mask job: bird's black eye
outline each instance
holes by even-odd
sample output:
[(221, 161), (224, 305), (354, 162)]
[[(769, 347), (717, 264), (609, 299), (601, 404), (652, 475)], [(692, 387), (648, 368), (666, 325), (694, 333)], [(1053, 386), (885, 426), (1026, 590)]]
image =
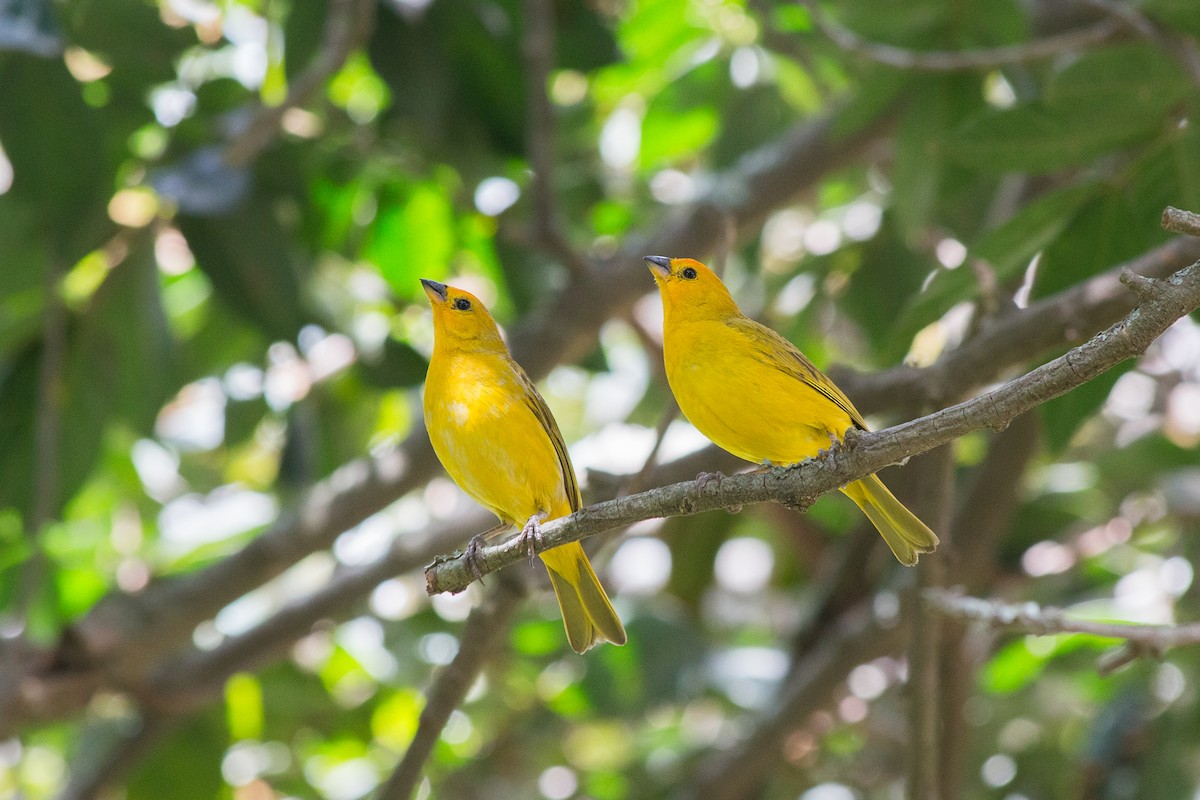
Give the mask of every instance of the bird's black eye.
[(465, 311), (470, 310), (471, 306), (471, 302), (465, 298), (457, 298), (454, 303), (455, 308), (461, 311)]
[(693, 267), (688, 267), (681, 271), (681, 276), (685, 279), (690, 280), (694, 280), (697, 276), (697, 272)]

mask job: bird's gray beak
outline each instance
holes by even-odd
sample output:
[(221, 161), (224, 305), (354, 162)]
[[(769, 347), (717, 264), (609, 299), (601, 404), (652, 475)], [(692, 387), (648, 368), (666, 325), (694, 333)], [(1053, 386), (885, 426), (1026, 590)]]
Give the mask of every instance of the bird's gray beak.
[(644, 260), (649, 264), (651, 269), (660, 276), (665, 278), (671, 275), (671, 259), (664, 256), (645, 256)]
[(431, 301), (445, 302), (447, 298), (447, 285), (438, 282), (426, 279), (419, 279)]

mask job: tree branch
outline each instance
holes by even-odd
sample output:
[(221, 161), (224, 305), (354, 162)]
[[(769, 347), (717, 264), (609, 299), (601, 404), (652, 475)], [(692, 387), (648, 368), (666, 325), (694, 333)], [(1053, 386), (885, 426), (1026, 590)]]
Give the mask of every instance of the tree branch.
[[(349, 55), (369, 37), (373, 25), (376, 0), (332, 0), (328, 10), (323, 42), (317, 56), (291, 83), (284, 101), (278, 106), (261, 106), (249, 123), (225, 149), (224, 160), (230, 167), (245, 167), (252, 163), (275, 139), (279, 132), (281, 122), (287, 110), (304, 104), (336, 72), (342, 67)], [(304, 13), (298, 10), (292, 13)]]
[[(1131, 311), (1126, 318), (1076, 348), (989, 393), (889, 429), (848, 436), (847, 443), (837, 449), (835, 457), (751, 475), (737, 475), (718, 481), (680, 483), (590, 506), (543, 526), (542, 550), (646, 519), (687, 514), (772, 500), (803, 509), (820, 495), (887, 466), (981, 428), (1003, 429), (1013, 418), (1098, 376), (1112, 366), (1141, 352), (1176, 320), (1200, 306), (1200, 262), (1184, 269), (1165, 281), (1150, 281), (1155, 296)], [(438, 559), (425, 570), (429, 593), (461, 591), (475, 579), (462, 554)], [(483, 576), (526, 557), (524, 545), (515, 538), (481, 549), (476, 563)]]
[(1097, 622), (1070, 618), (1062, 609), (1040, 606), (1035, 603), (1012, 604), (972, 597), (953, 590), (933, 589), (924, 594), (926, 602), (944, 614), (985, 624), (997, 630), (1040, 635), (1075, 633), (1125, 640), (1123, 646), (1114, 656), (1103, 660), (1100, 665), (1102, 673), (1110, 672), (1142, 654), (1159, 656), (1167, 650), (1182, 646), (1200, 644), (1200, 622), (1177, 625), (1162, 625)]
[(591, 270), (588, 259), (572, 247), (556, 213), (554, 182), (555, 154), (555, 123), (553, 107), (547, 94), (547, 84), (554, 59), (555, 29), (553, 0), (522, 0), (522, 17), (525, 27), (521, 42), (526, 98), (526, 147), (533, 174), (531, 184), (534, 243), (561, 262), (578, 280)]
[(295, 641), (309, 633), (320, 619), (342, 619), (381, 583), (395, 576), (412, 572), (437, 554), (464, 541), (495, 519), (478, 507), (472, 509), (419, 535), (398, 538), (386, 555), (365, 565), (340, 570), (321, 588), (283, 608), (259, 624), (209, 650), (191, 649), (161, 665), (144, 685), (134, 690), (141, 699), (155, 708), (180, 713), (198, 708), (218, 695), (225, 681), (235, 673), (259, 668), (280, 658)]
[(1200, 214), (1199, 214), (1169, 206), (1163, 211), (1161, 225), (1166, 230), (1195, 237), (1200, 237)]
[(376, 800), (408, 800), (417, 788), (425, 764), (451, 713), (458, 707), (484, 666), (506, 638), (505, 634), (525, 593), (519, 582), (512, 580), (500, 580), (482, 604), (471, 611), (459, 640), (459, 649), (451, 663), (440, 672), (427, 694), (426, 704), (421, 713), (417, 731), (413, 741), (392, 774), (376, 795)]
[(989, 69), (1058, 56), (1065, 52), (1081, 49), (1107, 41), (1129, 24), (1125, 19), (1108, 18), (1088, 27), (1013, 45), (962, 51), (916, 51), (867, 39), (838, 23), (823, 13), (815, 0), (799, 0), (809, 11), (814, 26), (842, 50), (863, 56), (875, 62), (900, 69), (940, 72)]
[[(907, 689), (910, 741), (908, 771), (908, 793), (910, 797), (937, 800), (941, 767), (941, 755), (939, 723), (943, 706), (943, 696), (939, 672), (943, 643), (941, 620), (923, 608), (919, 601), (910, 604), (910, 633), (908, 645), (909, 676)], [(954, 451), (952, 445), (944, 445), (920, 457), (920, 463), (924, 468), (921, 494), (911, 502), (915, 512), (933, 529), (943, 531), (942, 546), (948, 552), (954, 550), (954, 542), (948, 537), (954, 480)], [(914, 593), (944, 585), (946, 567), (945, 558), (931, 558), (918, 565)]]

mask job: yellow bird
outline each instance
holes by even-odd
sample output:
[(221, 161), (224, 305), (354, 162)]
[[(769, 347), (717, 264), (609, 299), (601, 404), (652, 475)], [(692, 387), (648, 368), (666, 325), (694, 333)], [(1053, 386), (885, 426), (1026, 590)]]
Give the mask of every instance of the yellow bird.
[[(568, 515), (581, 507), (580, 492), (564, 441), (550, 410), (523, 369), (511, 357), (493, 318), (478, 298), (460, 289), (424, 279), (420, 280), (432, 306), (435, 338), (424, 394), (424, 417), (434, 450), (451, 478), (472, 498), (498, 516), (503, 527), (516, 526), (530, 546), (541, 538), (540, 522)], [(576, 541), (541, 553), (560, 607), (569, 643), (580, 654), (599, 642), (626, 643), (626, 633), (580, 544)], [(470, 559), (486, 533), (473, 538), (467, 554)]]
[[(843, 438), (849, 428), (867, 429), (862, 417), (842, 391), (783, 336), (743, 315), (719, 277), (703, 264), (691, 259), (647, 255), (664, 307), (664, 356), (667, 379), (683, 413), (696, 428), (722, 448), (745, 460), (766, 465), (792, 465), (814, 456)], [(875, 474), (841, 488), (871, 520), (901, 564), (915, 565), (920, 554), (934, 551), (939, 538), (892, 495)]]

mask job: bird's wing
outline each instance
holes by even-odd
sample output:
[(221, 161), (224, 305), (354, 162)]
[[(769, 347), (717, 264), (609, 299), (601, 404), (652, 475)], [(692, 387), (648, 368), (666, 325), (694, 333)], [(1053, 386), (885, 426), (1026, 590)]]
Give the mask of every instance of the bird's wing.
[(554, 447), (558, 460), (564, 488), (568, 497), (572, 512), (577, 511), (582, 505), (580, 492), (576, 476), (562, 435), (550, 410), (531, 379), (516, 362), (512, 360), (512, 366), (522, 386), (525, 402), (538, 420)]
[(790, 341), (774, 330), (742, 315), (728, 321), (729, 325), (741, 334), (750, 344), (751, 353), (760, 361), (791, 376), (809, 386), (824, 396), (846, 413), (857, 427), (866, 431), (867, 427), (861, 415), (842, 391), (825, 375)]

